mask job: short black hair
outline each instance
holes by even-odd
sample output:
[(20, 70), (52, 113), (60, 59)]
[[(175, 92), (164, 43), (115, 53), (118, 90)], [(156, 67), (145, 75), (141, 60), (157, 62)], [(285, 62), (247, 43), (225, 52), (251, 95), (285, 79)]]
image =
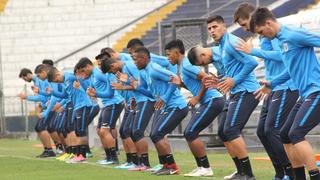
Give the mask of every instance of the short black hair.
[(251, 13), (254, 12), (255, 8), (255, 6), (253, 4), (245, 2), (246, 3), (242, 3), (236, 8), (233, 18), (233, 22), (236, 23), (238, 22), (240, 18), (243, 19), (249, 19)]
[(110, 52), (113, 53), (115, 52), (112, 48), (106, 47), (104, 49), (103, 47), (100, 51), (100, 55), (99, 53), (95, 58), (96, 60), (101, 59), (103, 59), (104, 56), (108, 56), (110, 58), (111, 57)]
[(55, 67), (51, 67), (47, 74), (47, 78), (48, 82), (53, 82), (53, 80), (56, 75), (58, 71), (59, 70)]
[(207, 24), (208, 24), (215, 21), (216, 22), (220, 23), (224, 23), (224, 20), (222, 16), (218, 15), (211, 15), (213, 16), (209, 16), (207, 19)]
[(75, 66), (75, 68), (76, 70), (81, 69), (87, 66), (87, 65), (91, 65), (92, 67), (93, 64), (90, 59), (86, 57), (82, 57)]
[(53, 60), (49, 59), (44, 59), (42, 62), (42, 64), (46, 64), (47, 65), (53, 66), (54, 64)]
[(140, 54), (145, 55), (150, 59), (150, 51), (145, 47), (140, 47), (136, 49), (135, 52), (136, 53)]
[(110, 66), (118, 61), (113, 59), (106, 57), (102, 59), (101, 60), (101, 66), (100, 68), (103, 73), (108, 73), (110, 70)]
[(185, 52), (185, 48), (183, 42), (179, 39), (175, 39), (177, 40), (173, 40), (166, 44), (165, 49), (166, 50), (170, 50), (175, 48), (178, 49), (181, 54), (184, 54)]
[(32, 71), (30, 69), (24, 68), (20, 70), (19, 77), (20, 78), (27, 76), (27, 74), (32, 74)]
[(131, 48), (138, 45), (140, 46), (144, 46), (144, 44), (141, 40), (137, 38), (134, 38), (130, 40), (127, 44), (127, 49), (130, 48)]
[(276, 19), (274, 15), (268, 8), (264, 7), (260, 7), (256, 9), (251, 16), (250, 23), (250, 31), (254, 33), (255, 27), (256, 26), (261, 26), (265, 25), (266, 21), (267, 20), (271, 20), (276, 21)]
[(193, 65), (195, 65), (197, 61), (197, 46), (193, 47), (189, 50), (189, 51), (187, 56), (189, 60), (189, 62)]
[(40, 72), (44, 71), (48, 72), (50, 68), (48, 68), (53, 66), (45, 64), (40, 64), (38, 65), (37, 65), (34, 71), (35, 74), (42, 73)]

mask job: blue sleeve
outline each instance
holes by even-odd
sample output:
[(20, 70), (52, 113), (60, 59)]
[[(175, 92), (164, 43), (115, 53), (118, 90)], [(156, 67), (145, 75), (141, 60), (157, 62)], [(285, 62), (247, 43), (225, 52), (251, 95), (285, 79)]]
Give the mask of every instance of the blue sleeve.
[(161, 97), (161, 98), (165, 103), (168, 102), (171, 97), (173, 92), (176, 90), (177, 86), (173, 84), (170, 84), (168, 89), (167, 93), (162, 96)]
[(258, 65), (257, 61), (251, 56), (244, 53), (238, 51), (230, 44), (231, 47), (227, 49), (232, 56), (237, 60), (238, 60), (244, 64), (244, 65), (241, 71), (237, 75), (233, 77), (234, 80), (236, 85), (242, 82), (250, 73), (254, 71), (254, 70)]
[(39, 95), (36, 95), (34, 96), (27, 96), (27, 99), (28, 101), (41, 102), (43, 99), (44, 98)]
[(62, 107), (66, 104), (68, 99), (62, 99), (60, 102), (61, 107)]
[(80, 83), (83, 88), (84, 90), (85, 88), (85, 90), (89, 88), (90, 84), (91, 83), (86, 82), (90, 80), (85, 80), (82, 78), (80, 78), (78, 79)]
[(291, 78), (287, 70), (286, 70), (283, 72), (270, 82), (270, 88), (272, 89), (276, 87), (276, 86), (286, 82), (287, 81)]
[(62, 84), (58, 84), (59, 87), (59, 85), (62, 86), (62, 90), (60, 92), (57, 87), (56, 89), (54, 88), (52, 89), (51, 94), (52, 95), (58, 98), (67, 98), (68, 96), (68, 94), (67, 94), (65, 89)]
[(97, 88), (96, 91), (96, 96), (100, 98), (112, 98), (114, 95), (115, 91), (111, 86), (110, 82), (112, 82), (115, 78), (116, 77), (110, 74), (108, 74), (108, 79), (106, 76), (105, 78), (109, 80), (108, 85), (109, 85), (107, 89), (104, 91), (97, 91)]
[(151, 61), (158, 64), (159, 65), (163, 67), (168, 67), (170, 65), (169, 61), (166, 57), (157, 55), (155, 54), (150, 54), (151, 58)]
[(57, 101), (57, 99), (55, 97), (51, 96), (50, 102), (48, 106), (47, 105), (47, 109), (43, 112), (41, 113), (42, 115), (42, 117), (47, 117), (49, 113), (53, 108), (55, 105)]
[(318, 34), (313, 33), (306, 30), (302, 28), (300, 28), (298, 29), (293, 31), (289, 31), (292, 32), (291, 36), (296, 44), (303, 46), (320, 47), (320, 35)]
[(95, 72), (94, 74), (94, 78), (98, 80), (99, 81), (101, 81), (105, 83), (109, 83), (109, 81), (106, 75), (101, 72)]
[[(135, 80), (139, 80), (140, 74), (140, 73), (137, 67), (132, 63), (126, 63), (128, 72), (129, 73), (128, 75), (133, 77)], [(128, 80), (129, 82), (129, 79)]]
[(151, 77), (155, 79), (164, 81), (169, 82), (171, 78), (171, 76), (177, 76), (175, 75), (170, 71), (169, 71), (166, 69), (156, 64), (152, 64), (152, 69), (150, 73)]
[(191, 65), (183, 65), (183, 70), (185, 70), (184, 73), (190, 77), (194, 79), (197, 79), (199, 74), (201, 71), (202, 70), (198, 67), (190, 64)]
[(140, 87), (136, 87), (138, 88), (134, 90), (137, 91), (146, 96), (152, 98), (154, 98), (152, 93), (148, 90), (145, 88), (141, 86), (138, 86)]
[(280, 62), (282, 62), (282, 55), (280, 51), (269, 51), (253, 48), (251, 51), (251, 55), (264, 59), (272, 60)]
[(49, 87), (50, 87), (50, 85), (48, 81), (43, 81), (38, 83), (42, 83), (41, 84), (39, 88), (39, 94), (47, 97), (48, 97), (52, 96), (46, 93), (46, 88)]

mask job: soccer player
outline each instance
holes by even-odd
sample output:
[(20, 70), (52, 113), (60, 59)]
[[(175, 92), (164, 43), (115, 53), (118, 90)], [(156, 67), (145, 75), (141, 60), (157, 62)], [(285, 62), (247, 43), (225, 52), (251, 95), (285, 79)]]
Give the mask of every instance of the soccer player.
[[(56, 146), (58, 156), (64, 152), (62, 142), (63, 141), (57, 132), (57, 127), (58, 113), (56, 112), (57, 108), (56, 103), (61, 101), (62, 99), (56, 97), (52, 95), (47, 95), (46, 90), (48, 87), (55, 88), (57, 91), (60, 85), (56, 83), (49, 83), (47, 87), (43, 87), (45, 88), (43, 93), (41, 89), (39, 92), (40, 94), (45, 93), (46, 96), (50, 96), (49, 103), (46, 109), (46, 110), (41, 113), (38, 114), (39, 118), (42, 119), (48, 119), (48, 121), (49, 125), (48, 125), (47, 129)], [(43, 81), (47, 81), (47, 73), (51, 65), (43, 64), (39, 64), (35, 69), (35, 73), (39, 79)]]
[[(51, 145), (50, 136), (47, 130), (47, 119), (38, 119), (38, 120), (35, 126), (35, 130), (37, 133), (43, 145), (44, 149), (43, 153), (38, 156), (37, 157), (41, 158), (52, 157), (56, 156), (52, 149)], [(33, 82), (35, 87), (40, 87), (43, 82), (37, 76), (32, 73), (30, 69), (22, 68), (19, 74), (19, 78), (23, 79), (26, 82)], [(22, 99), (25, 99), (30, 101), (41, 102), (41, 106), (40, 104), (38, 108), (39, 109), (45, 108), (45, 105), (48, 99), (44, 96), (37, 93), (36, 92), (37, 95), (32, 96), (28, 96), (24, 93), (20, 93), (18, 96)]]
[(257, 8), (252, 15), (250, 21), (250, 30), (270, 39), (278, 39), (281, 53), (276, 53), (281, 56), (284, 64), (287, 70), (269, 82), (263, 82), (264, 86), (257, 91), (257, 97), (263, 96), (266, 93), (270, 93), (270, 90), (285, 82), (291, 78), (298, 88), (301, 97), (291, 111), (286, 122), (280, 131), (280, 136), (285, 148), (287, 154), (290, 158), (297, 179), (301, 180), (306, 179), (305, 174), (304, 165), (306, 166), (311, 180), (320, 179), (319, 171), (316, 164), (312, 147), (306, 139), (305, 141), (305, 137), (309, 131), (319, 124), (320, 105), (319, 107), (320, 91), (319, 81), (320, 73), (320, 65), (315, 53), (314, 47), (320, 47), (320, 36), (307, 31), (301, 28), (290, 28), (278, 22), (272, 12), (266, 8)]
[[(299, 93), (296, 86), (291, 79), (286, 82), (274, 88), (268, 98), (265, 98), (262, 108), (259, 122), (257, 130), (257, 134), (272, 161), (276, 173), (274, 179), (283, 179), (286, 175), (293, 179), (293, 173), (292, 166), (287, 156), (280, 138), (280, 130), (285, 122), (291, 110), (299, 97)], [(251, 44), (240, 41), (237, 48), (245, 53), (256, 56), (264, 60), (266, 69), (266, 81), (272, 81), (277, 76), (287, 69), (286, 68), (283, 62), (281, 55), (273, 57), (269, 57), (264, 51), (276, 51), (280, 52), (280, 49), (278, 39), (275, 38), (271, 40), (265, 37), (260, 37), (260, 42), (261, 50), (253, 48)], [(252, 4), (244, 3), (239, 5), (234, 15), (234, 22), (239, 24), (243, 29), (245, 31), (249, 31), (250, 14), (256, 9)]]
[(142, 73), (145, 73), (145, 71), (140, 71), (136, 66), (133, 61), (123, 61), (111, 59), (107, 60), (106, 58), (102, 64), (101, 68), (103, 72), (109, 72), (114, 74), (118, 74), (118, 77), (121, 83), (113, 83), (113, 88), (126, 91), (133, 91), (133, 93), (136, 105), (135, 112), (135, 117), (133, 121), (131, 138), (135, 144), (140, 160), (140, 164), (136, 167), (128, 169), (134, 171), (142, 171), (150, 169), (150, 165), (148, 151), (148, 143), (144, 135), (145, 130), (148, 125), (151, 118), (154, 112), (155, 99), (149, 90), (144, 92), (146, 93), (142, 93), (134, 88), (129, 81), (139, 81), (140, 85), (145, 85), (143, 89), (148, 89), (146, 83), (141, 76)]
[(80, 86), (76, 76), (72, 73), (67, 72), (63, 73), (53, 66), (48, 73), (48, 82), (64, 83), (65, 87), (65, 95), (70, 98), (72, 102), (74, 107), (73, 112), (74, 110), (74, 115), (70, 122), (68, 122), (68, 130), (70, 138), (70, 144), (72, 153), (76, 155), (66, 163), (79, 163), (86, 162), (86, 149), (87, 143), (86, 145), (87, 137), (86, 139), (87, 131), (87, 123), (88, 117), (92, 103), (90, 99), (86, 94), (85, 90)]
[[(225, 93), (230, 92), (230, 100), (228, 106), (228, 110), (225, 122), (224, 123), (224, 128), (223, 132), (225, 137), (223, 140), (227, 144), (229, 152), (230, 152), (234, 155), (233, 159), (237, 167), (237, 171), (241, 172), (240, 177), (238, 178), (249, 179), (255, 179), (252, 170), (245, 143), (243, 137), (241, 136), (241, 132), (248, 120), (251, 114), (260, 101), (255, 99), (253, 93), (260, 87), (253, 72), (254, 68), (258, 65), (254, 58), (236, 50), (235, 45), (238, 39), (237, 37), (227, 32), (223, 18), (217, 14), (208, 18), (207, 23), (209, 32), (216, 42), (219, 42), (220, 55), (222, 59), (222, 63), (226, 73), (219, 83), (217, 84), (217, 88), (220, 92)], [(191, 63), (192, 64), (196, 64), (197, 58), (195, 58), (199, 53), (197, 48), (194, 48), (189, 51), (188, 57)]]
[(154, 126), (151, 131), (151, 139), (155, 145), (159, 155), (164, 163), (163, 168), (155, 172), (154, 174), (159, 175), (171, 175), (179, 173), (179, 169), (176, 164), (168, 142), (164, 137), (169, 133), (173, 131), (184, 118), (188, 114), (188, 109), (187, 104), (184, 98), (181, 94), (176, 85), (169, 83), (171, 79), (176, 77), (176, 75), (150, 60), (150, 52), (144, 47), (139, 47), (133, 54), (133, 58), (137, 67), (141, 70), (144, 69), (146, 72), (146, 81), (151, 90), (152, 94), (158, 99), (155, 105), (155, 109), (158, 110), (162, 109), (162, 111), (155, 122)]
[(119, 93), (111, 88), (111, 84), (115, 79), (114, 75), (108, 74), (103, 74), (100, 69), (94, 67), (91, 61), (87, 58), (83, 58), (78, 61), (76, 68), (84, 79), (89, 79), (92, 75), (93, 81), (93, 86), (87, 89), (87, 94), (93, 97), (97, 97), (102, 98), (103, 107), (102, 110), (102, 114), (99, 119), (98, 127), (97, 131), (102, 143), (106, 153), (106, 159), (96, 162), (103, 165), (119, 164), (118, 158), (116, 152), (116, 144), (115, 139), (111, 132), (113, 130), (115, 130), (116, 122), (120, 115), (123, 109), (123, 99)]
[[(195, 66), (190, 64), (189, 60), (185, 57), (185, 49), (182, 41), (178, 39), (169, 42), (165, 47), (166, 54), (170, 61), (170, 63), (175, 65), (178, 64), (180, 68), (178, 75), (181, 77), (182, 81), (185, 86), (193, 95), (193, 96), (189, 102), (189, 105), (193, 107), (200, 102), (200, 105), (193, 113), (190, 121), (187, 126), (185, 130), (184, 135), (193, 154), (197, 163), (197, 168), (190, 173), (184, 175), (187, 176), (195, 177), (202, 176), (212, 176), (213, 174), (212, 170), (210, 167), (209, 161), (205, 151), (205, 146), (199, 137), (199, 133), (204, 129), (209, 126), (216, 117), (222, 112), (224, 105), (224, 99), (221, 93), (214, 89), (206, 90), (205, 86), (202, 83), (202, 79), (206, 76), (205, 72), (201, 71), (200, 67)], [(180, 81), (178, 78), (178, 82)]]

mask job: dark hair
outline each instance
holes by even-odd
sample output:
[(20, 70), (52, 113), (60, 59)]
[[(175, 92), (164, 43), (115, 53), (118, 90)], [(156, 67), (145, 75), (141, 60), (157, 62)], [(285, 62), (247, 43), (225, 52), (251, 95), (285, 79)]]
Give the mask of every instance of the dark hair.
[(44, 59), (42, 62), (42, 64), (46, 64), (47, 65), (53, 66), (54, 64), (53, 60), (49, 59)]
[(102, 59), (101, 60), (101, 66), (100, 68), (103, 73), (108, 73), (110, 70), (111, 65), (117, 62), (118, 61), (113, 59), (106, 57)]
[(130, 48), (131, 48), (138, 45), (140, 46), (144, 46), (144, 44), (141, 40), (137, 38), (134, 38), (130, 40), (127, 44), (127, 49)]
[(269, 9), (264, 7), (260, 7), (255, 10), (251, 16), (250, 23), (250, 31), (253, 32), (254, 32), (255, 26), (263, 26), (266, 22), (266, 20), (271, 20), (276, 21), (276, 19), (274, 15)]
[(35, 74), (42, 73), (40, 72), (44, 71), (48, 72), (50, 68), (48, 68), (53, 66), (45, 64), (44, 64), (40, 64), (37, 66), (36, 67), (34, 71)]
[(216, 22), (220, 23), (224, 23), (224, 20), (222, 16), (218, 15), (214, 15), (207, 18), (207, 24), (208, 24), (215, 21)]
[(173, 40), (166, 44), (165, 49), (166, 50), (170, 50), (175, 48), (178, 49), (181, 54), (184, 54), (185, 52), (185, 48), (183, 42), (179, 39), (175, 39), (177, 40)]
[(192, 47), (189, 51), (187, 56), (189, 60), (189, 62), (193, 65), (195, 65), (197, 61), (197, 47), (195, 46), (196, 47)]
[(135, 52), (136, 53), (140, 54), (145, 55), (150, 59), (150, 54), (149, 50), (145, 47), (140, 47), (136, 49)]
[(56, 75), (58, 71), (59, 70), (55, 67), (51, 67), (49, 71), (48, 70), (47, 78), (48, 82), (53, 82), (53, 80)]
[(19, 77), (20, 78), (27, 76), (27, 74), (32, 74), (32, 71), (30, 69), (24, 68), (20, 70)]
[(75, 68), (76, 70), (84, 68), (88, 65), (91, 65), (92, 67), (93, 64), (90, 59), (86, 57), (82, 57), (75, 66)]
[(236, 23), (240, 20), (238, 19), (249, 19), (251, 13), (254, 12), (255, 8), (255, 6), (250, 3), (242, 3), (236, 8), (233, 18), (233, 22)]

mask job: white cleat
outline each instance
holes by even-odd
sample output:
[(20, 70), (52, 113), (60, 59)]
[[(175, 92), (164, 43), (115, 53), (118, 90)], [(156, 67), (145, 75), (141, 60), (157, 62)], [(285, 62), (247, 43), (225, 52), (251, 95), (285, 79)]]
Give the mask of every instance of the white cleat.
[(184, 176), (191, 177), (209, 177), (213, 176), (213, 172), (211, 168), (207, 168), (199, 167), (197, 168), (190, 173), (189, 173)]
[(224, 177), (224, 180), (231, 180), (236, 179), (242, 176), (236, 171), (234, 172), (230, 175)]

